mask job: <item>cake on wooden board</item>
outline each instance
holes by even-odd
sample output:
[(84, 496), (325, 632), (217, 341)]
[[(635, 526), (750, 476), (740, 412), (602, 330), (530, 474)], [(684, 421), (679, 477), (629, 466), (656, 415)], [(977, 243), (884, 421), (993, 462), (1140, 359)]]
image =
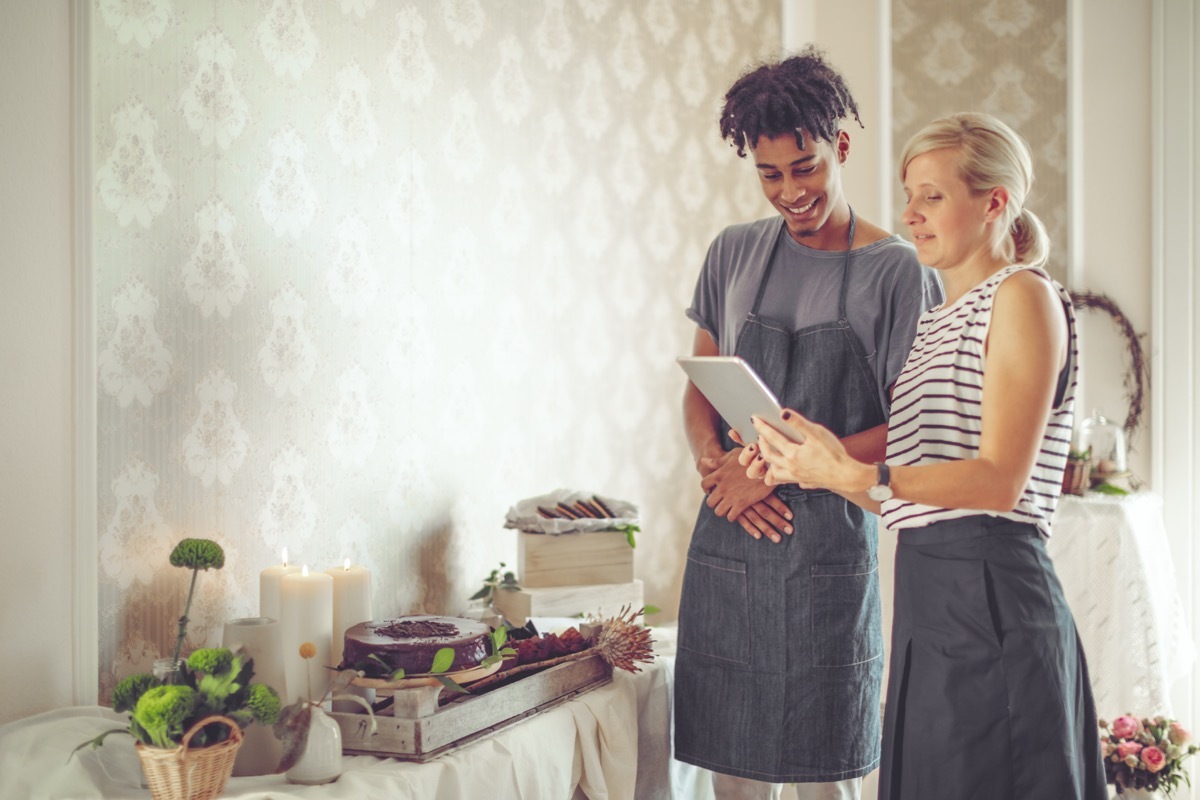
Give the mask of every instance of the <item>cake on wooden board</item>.
[(392, 670), (401, 669), (408, 675), (430, 673), (435, 653), (447, 647), (454, 651), (454, 659), (447, 673), (474, 667), (489, 655), (491, 628), (481, 621), (466, 618), (423, 615), (410, 615), (397, 618), (359, 623), (345, 631), (342, 668), (362, 668), (378, 658)]

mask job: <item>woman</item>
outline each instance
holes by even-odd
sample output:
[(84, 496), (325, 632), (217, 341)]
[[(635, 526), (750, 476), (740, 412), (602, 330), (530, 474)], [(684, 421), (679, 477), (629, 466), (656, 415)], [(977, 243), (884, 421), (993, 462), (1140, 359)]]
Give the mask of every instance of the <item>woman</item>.
[(893, 636), (885, 715), (880, 797), (889, 800), (981, 800), (1105, 798), (1107, 794), (1086, 664), (1071, 614), (1045, 548), (1070, 442), (1076, 378), (1074, 321), (1069, 296), (1043, 270), (1048, 248), (1044, 227), (1024, 205), (1033, 178), (1028, 146), (1010, 127), (986, 114), (962, 113), (934, 121), (909, 140), (900, 163), (907, 203), (902, 221), (909, 227), (922, 263), (940, 272), (946, 301), (922, 315), (911, 352), (893, 388), (886, 461), (870, 465), (853, 459), (829, 431), (789, 409), (784, 419), (806, 438), (798, 446), (759, 419), (754, 422), (762, 439), (739, 456), (751, 476), (768, 483), (828, 488), (879, 514), (898, 538)]

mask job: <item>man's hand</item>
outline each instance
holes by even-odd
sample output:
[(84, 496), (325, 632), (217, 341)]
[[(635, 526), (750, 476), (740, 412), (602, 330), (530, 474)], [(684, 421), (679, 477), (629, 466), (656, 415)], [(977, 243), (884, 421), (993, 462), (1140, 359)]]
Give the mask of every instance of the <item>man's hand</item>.
[(741, 447), (717, 457), (700, 459), (698, 466), (702, 476), (701, 486), (707, 496), (706, 503), (717, 515), (739, 523), (755, 540), (765, 535), (776, 543), (781, 542), (781, 533), (793, 534), (792, 513), (785, 503), (775, 495), (773, 488), (760, 481), (749, 478), (737, 460)]

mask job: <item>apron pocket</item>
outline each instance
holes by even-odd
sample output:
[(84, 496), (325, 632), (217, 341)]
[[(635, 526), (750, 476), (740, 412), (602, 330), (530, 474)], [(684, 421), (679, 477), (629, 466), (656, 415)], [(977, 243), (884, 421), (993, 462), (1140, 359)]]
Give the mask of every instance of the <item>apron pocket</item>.
[(744, 562), (712, 556), (695, 550), (689, 550), (682, 594), (688, 605), (681, 609), (681, 618), (679, 646), (711, 657), (743, 664), (748, 663), (750, 655), (749, 608), (747, 568)]
[(837, 667), (861, 664), (882, 656), (881, 608), (876, 559), (867, 562), (845, 565), (830, 565), (816, 564), (811, 566), (811, 639), (814, 667)]

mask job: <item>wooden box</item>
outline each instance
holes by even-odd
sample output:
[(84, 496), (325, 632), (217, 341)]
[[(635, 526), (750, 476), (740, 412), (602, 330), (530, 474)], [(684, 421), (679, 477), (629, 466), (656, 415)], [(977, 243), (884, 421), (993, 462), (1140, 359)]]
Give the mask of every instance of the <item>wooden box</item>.
[(477, 695), (458, 695), (426, 716), (394, 716), (384, 713), (376, 713), (377, 731), (371, 736), (368, 716), (364, 713), (331, 712), (342, 731), (343, 753), (393, 757), (405, 760), (424, 762), (459, 748), (556, 706), (593, 688), (610, 683), (613, 669), (596, 653), (580, 658), (563, 662), (537, 672), (515, 676), (512, 681), (491, 687)]
[(625, 533), (620, 531), (605, 531), (583, 532), (576, 531), (559, 534), (518, 533), (518, 579), (521, 587), (538, 588), (603, 584), (627, 584), (634, 580), (633, 549), (629, 544)]
[(493, 603), (509, 622), (517, 626), (523, 626), (529, 617), (571, 617), (593, 615), (599, 618), (611, 617), (619, 613), (624, 605), (636, 611), (644, 606), (643, 581), (635, 579), (627, 583), (566, 586), (562, 587), (530, 588), (524, 586), (519, 590), (500, 590), (495, 593)]

